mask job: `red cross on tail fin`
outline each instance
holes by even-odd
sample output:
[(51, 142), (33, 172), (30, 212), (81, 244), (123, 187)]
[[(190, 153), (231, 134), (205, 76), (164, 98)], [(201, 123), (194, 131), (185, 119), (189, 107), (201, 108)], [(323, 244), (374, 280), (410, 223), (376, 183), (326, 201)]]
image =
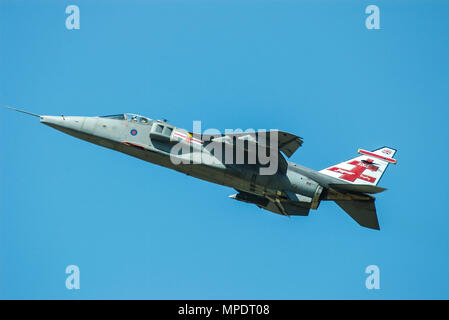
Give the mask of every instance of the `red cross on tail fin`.
[(361, 149), (359, 149), (360, 156), (354, 158), (319, 171), (322, 173), (339, 179), (350, 184), (367, 185), (376, 186), (390, 163), (396, 164), (397, 161), (393, 157), (396, 152), (395, 149), (388, 147), (383, 147), (372, 151), (368, 151)]

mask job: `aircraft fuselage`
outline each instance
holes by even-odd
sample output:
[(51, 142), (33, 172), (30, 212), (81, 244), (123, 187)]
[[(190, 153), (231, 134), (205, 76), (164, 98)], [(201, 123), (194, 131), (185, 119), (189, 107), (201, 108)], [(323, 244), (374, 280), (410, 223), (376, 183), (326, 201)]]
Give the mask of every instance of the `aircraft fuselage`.
[[(266, 196), (274, 198), (287, 197), (286, 192), (300, 200), (302, 206), (296, 210), (297, 214), (306, 215), (310, 208), (317, 209), (323, 187), (318, 183), (301, 172), (301, 168), (307, 169), (292, 163), (288, 163), (282, 157), (284, 168), (279, 168), (274, 175), (260, 175), (258, 164), (226, 164), (221, 162), (213, 164), (205, 163), (174, 164), (170, 157), (173, 144), (180, 142), (173, 139), (174, 133), (180, 129), (163, 121), (156, 121), (146, 118), (143, 123), (140, 117), (135, 120), (129, 119), (113, 119), (105, 117), (50, 116), (49, 116), (41, 116), (41, 122), (60, 131), (89, 142), (130, 155), (139, 159), (181, 172), (203, 180), (226, 186), (254, 195)], [(159, 124), (164, 128), (169, 126), (170, 132), (164, 137), (162, 131), (160, 136), (152, 134), (153, 124)], [(201, 144), (190, 142), (192, 153), (200, 152), (210, 156)], [(245, 197), (235, 199), (247, 202)]]

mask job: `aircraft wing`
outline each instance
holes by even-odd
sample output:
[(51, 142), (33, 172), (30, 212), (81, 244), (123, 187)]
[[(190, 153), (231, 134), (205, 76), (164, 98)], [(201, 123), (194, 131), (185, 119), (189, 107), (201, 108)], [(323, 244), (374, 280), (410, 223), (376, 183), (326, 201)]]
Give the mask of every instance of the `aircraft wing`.
[(205, 141), (211, 141), (224, 143), (230, 145), (235, 145), (235, 141), (239, 140), (242, 141), (248, 140), (247, 141), (255, 142), (259, 146), (261, 145), (269, 149), (271, 139), (275, 137), (275, 134), (277, 134), (277, 146), (278, 150), (285, 154), (287, 157), (291, 157), (294, 152), (303, 144), (303, 140), (301, 137), (285, 132), (277, 130), (270, 130), (268, 131), (263, 131), (239, 133), (230, 133), (219, 135), (202, 135), (202, 139)]

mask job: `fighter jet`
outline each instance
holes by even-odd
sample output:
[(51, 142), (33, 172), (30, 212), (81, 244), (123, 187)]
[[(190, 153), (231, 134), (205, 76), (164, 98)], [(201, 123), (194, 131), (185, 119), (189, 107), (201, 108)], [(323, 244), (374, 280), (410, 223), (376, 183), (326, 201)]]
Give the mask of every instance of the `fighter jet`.
[[(210, 135), (193, 133), (169, 123), (165, 120), (155, 120), (140, 115), (126, 113), (122, 114), (90, 117), (80, 116), (45, 116), (9, 107), (8, 108), (40, 118), (40, 122), (55, 129), (88, 142), (124, 153), (151, 163), (175, 170), (200, 179), (232, 188), (238, 191), (229, 198), (255, 205), (260, 208), (285, 216), (307, 216), (310, 210), (317, 210), (321, 201), (333, 201), (363, 227), (380, 230), (375, 205), (374, 194), (387, 190), (377, 185), (389, 164), (396, 164), (395, 156), (396, 150), (389, 147), (382, 147), (372, 151), (358, 149), (359, 156), (318, 171), (313, 170), (287, 160), (303, 143), (303, 139), (293, 134), (277, 130), (215, 134)], [(267, 162), (251, 156), (265, 152), (274, 163), (275, 171), (264, 175), (261, 169), (267, 169)], [(223, 159), (223, 154), (231, 154), (231, 159)], [(242, 155), (240, 161), (235, 161), (238, 154)], [(257, 147), (252, 149), (250, 145)]]

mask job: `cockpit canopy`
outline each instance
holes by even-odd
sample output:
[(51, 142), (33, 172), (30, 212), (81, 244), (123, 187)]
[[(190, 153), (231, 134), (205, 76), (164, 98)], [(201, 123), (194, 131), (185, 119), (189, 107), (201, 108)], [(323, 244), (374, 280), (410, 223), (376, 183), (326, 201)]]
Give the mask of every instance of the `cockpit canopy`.
[(127, 113), (126, 114), (108, 115), (99, 117), (104, 118), (119, 120), (125, 120), (142, 124), (147, 125), (151, 123), (153, 121), (150, 119), (139, 115)]

